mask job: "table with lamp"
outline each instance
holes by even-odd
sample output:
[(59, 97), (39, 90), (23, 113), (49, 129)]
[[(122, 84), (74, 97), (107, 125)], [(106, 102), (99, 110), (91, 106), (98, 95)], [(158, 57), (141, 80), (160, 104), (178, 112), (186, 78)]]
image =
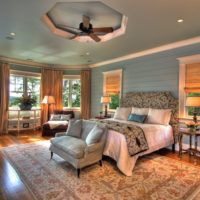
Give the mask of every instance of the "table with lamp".
[[(178, 137), (179, 149), (179, 153), (178, 155), (180, 160), (182, 157), (182, 153), (184, 152), (189, 153), (189, 154), (194, 156), (194, 162), (195, 166), (197, 164), (197, 160), (198, 156), (200, 153), (200, 151), (197, 150), (198, 142), (198, 137), (200, 136), (200, 132), (194, 125), (194, 129), (192, 130), (188, 128), (179, 128)], [(186, 107), (192, 107), (194, 108), (193, 113), (193, 120), (194, 124), (197, 124), (197, 112), (196, 108), (200, 107), (200, 97), (194, 96), (188, 96), (186, 99)], [(183, 135), (185, 135), (189, 136), (189, 145), (190, 145), (188, 149), (182, 149), (182, 141)], [(194, 137), (195, 144), (193, 145), (196, 147), (192, 148), (192, 137)]]
[(107, 110), (109, 102), (110, 104), (111, 102), (111, 97), (107, 96), (102, 96), (101, 99), (101, 103), (105, 105), (105, 112), (104, 116), (97, 116), (94, 118), (99, 119), (106, 119), (111, 117), (109, 116)]

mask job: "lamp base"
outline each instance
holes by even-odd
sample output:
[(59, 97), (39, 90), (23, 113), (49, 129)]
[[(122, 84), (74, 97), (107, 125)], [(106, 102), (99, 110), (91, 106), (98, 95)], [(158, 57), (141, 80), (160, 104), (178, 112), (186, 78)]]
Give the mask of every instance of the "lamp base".
[(197, 114), (196, 107), (194, 107), (193, 116), (193, 120), (196, 124), (197, 122)]
[(109, 116), (107, 114), (107, 105), (105, 105), (105, 113), (104, 117), (105, 117)]

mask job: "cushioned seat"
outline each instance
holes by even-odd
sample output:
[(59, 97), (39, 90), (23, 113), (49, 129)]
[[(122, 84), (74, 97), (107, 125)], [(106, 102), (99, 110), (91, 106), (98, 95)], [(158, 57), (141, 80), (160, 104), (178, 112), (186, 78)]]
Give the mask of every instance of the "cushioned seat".
[(51, 144), (49, 148), (51, 152), (51, 158), (53, 157), (53, 153), (57, 154), (72, 165), (77, 169), (78, 177), (80, 173), (80, 169), (84, 167), (92, 164), (98, 162), (102, 164), (101, 160), (105, 143), (107, 130), (106, 126), (102, 124), (93, 121), (83, 120), (69, 120), (69, 126), (67, 132), (56, 133), (56, 137), (50, 140)]
[(63, 136), (59, 137), (53, 138), (51, 140), (51, 143), (55, 145), (62, 150), (75, 158), (79, 159), (83, 157), (84, 155), (84, 151), (86, 147), (86, 144), (84, 140), (77, 138), (69, 136)]

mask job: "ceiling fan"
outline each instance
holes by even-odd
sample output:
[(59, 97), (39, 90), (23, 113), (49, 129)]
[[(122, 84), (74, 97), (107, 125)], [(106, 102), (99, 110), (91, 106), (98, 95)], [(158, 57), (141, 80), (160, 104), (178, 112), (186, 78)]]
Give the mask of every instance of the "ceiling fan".
[(74, 39), (79, 36), (83, 33), (85, 33), (96, 42), (100, 42), (102, 40), (95, 34), (98, 33), (109, 33), (113, 32), (113, 28), (111, 27), (94, 28), (93, 27), (91, 23), (90, 22), (90, 17), (83, 15), (82, 20), (83, 21), (79, 24), (79, 28), (71, 27), (69, 26), (59, 25), (60, 27), (74, 29), (78, 30), (79, 32), (69, 39)]

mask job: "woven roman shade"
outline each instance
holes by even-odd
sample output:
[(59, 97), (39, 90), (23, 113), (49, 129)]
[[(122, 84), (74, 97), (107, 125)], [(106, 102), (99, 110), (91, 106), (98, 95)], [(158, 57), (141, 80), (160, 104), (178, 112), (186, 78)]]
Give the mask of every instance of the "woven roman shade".
[(108, 75), (110, 76), (106, 76), (106, 80), (104, 81), (106, 81), (105, 94), (108, 95), (115, 95), (120, 93), (120, 75)]
[(200, 91), (200, 63), (196, 63), (192, 64), (188, 64), (186, 65), (185, 78), (185, 89), (184, 87), (185, 92), (199, 93)]

